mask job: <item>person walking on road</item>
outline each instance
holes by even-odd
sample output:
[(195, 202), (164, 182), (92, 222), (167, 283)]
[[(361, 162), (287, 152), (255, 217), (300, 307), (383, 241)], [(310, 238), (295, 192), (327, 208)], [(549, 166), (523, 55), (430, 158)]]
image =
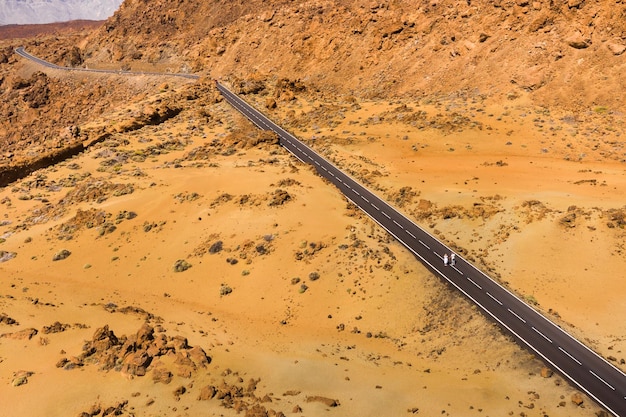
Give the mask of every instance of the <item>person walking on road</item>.
[(454, 266), (456, 261), (455, 260), (455, 253), (451, 253), (450, 260), (450, 265), (453, 266)]
[(444, 264), (444, 266), (448, 266), (449, 261), (448, 256), (448, 254), (444, 254), (443, 260)]

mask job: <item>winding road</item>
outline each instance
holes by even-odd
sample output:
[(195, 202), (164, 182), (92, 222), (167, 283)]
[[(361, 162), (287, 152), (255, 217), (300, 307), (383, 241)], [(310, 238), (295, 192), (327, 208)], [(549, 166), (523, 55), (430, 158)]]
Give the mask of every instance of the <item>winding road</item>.
[(168, 76), (186, 78), (196, 80), (200, 78), (199, 75), (183, 73), (169, 73), (147, 72), (138, 72), (118, 70), (92, 69), (77, 67), (65, 67), (54, 64), (32, 55), (25, 51), (24, 47), (18, 47), (13, 51), (17, 54), (36, 63), (48, 68), (66, 71), (83, 72), (87, 72), (105, 74), (128, 75), (134, 76), (143, 75), (164, 76)]
[[(477, 305), (485, 314), (496, 322), (520, 344), (533, 352), (608, 411), (619, 417), (626, 417), (626, 375), (616, 367), (590, 349), (463, 258), (457, 255), (455, 265), (444, 266), (443, 255), (452, 253), (451, 249), (438, 240), (401, 213), (288, 132), (283, 129), (217, 81), (217, 87), (227, 101), (260, 129), (273, 131), (277, 134), (281, 145), (304, 163), (311, 164), (321, 176), (329, 180), (351, 201), (415, 255), (431, 272), (457, 289)], [(26, 53), (23, 48), (16, 48), (15, 53), (49, 68), (72, 71), (82, 71), (128, 75), (144, 75), (175, 76), (198, 80), (198, 75), (170, 73), (141, 73), (122, 71), (59, 67)]]

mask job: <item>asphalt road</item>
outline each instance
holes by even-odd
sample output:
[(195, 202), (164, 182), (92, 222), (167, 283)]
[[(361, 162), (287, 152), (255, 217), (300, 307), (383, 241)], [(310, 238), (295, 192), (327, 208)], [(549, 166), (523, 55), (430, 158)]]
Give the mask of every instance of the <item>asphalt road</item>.
[(587, 394), (615, 416), (626, 417), (626, 375), (531, 307), (457, 254), (455, 265), (444, 266), (443, 255), (452, 253), (451, 249), (438, 240), (295, 137), (274, 123), (218, 82), (217, 87), (227, 101), (260, 129), (273, 131), (279, 136), (280, 144), (303, 162), (314, 166), (318, 173), (332, 183), (350, 200), (414, 254), (430, 271), (457, 289), (477, 305), (486, 315), (494, 320), (521, 345), (531, 350), (550, 366)]
[(163, 76), (168, 76), (186, 78), (195, 80), (200, 78), (199, 76), (194, 74), (178, 73), (167, 73), (145, 72), (137, 72), (117, 70), (92, 69), (77, 67), (66, 67), (57, 65), (44, 60), (25, 52), (24, 47), (17, 47), (14, 52), (19, 55), (36, 63), (48, 68), (67, 71), (82, 72), (87, 72), (105, 74), (127, 75), (134, 76), (144, 75)]

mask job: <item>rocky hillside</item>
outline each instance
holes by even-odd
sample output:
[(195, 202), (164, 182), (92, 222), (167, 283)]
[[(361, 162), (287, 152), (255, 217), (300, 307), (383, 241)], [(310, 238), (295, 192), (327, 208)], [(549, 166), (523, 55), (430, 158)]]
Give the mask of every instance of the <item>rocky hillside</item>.
[[(626, 64), (626, 3), (606, 0), (533, 1), (456, 1), (450, 0), (373, 2), (366, 5), (354, 0), (274, 1), (225, 2), (192, 0), (177, 2), (162, 0), (146, 3), (139, 0), (126, 0), (112, 17), (97, 29), (65, 37), (53, 36), (25, 42), (26, 49), (61, 65), (138, 70), (188, 72), (230, 80), (232, 84), (246, 85), (244, 90), (258, 93), (282, 80), (297, 80), (299, 90), (314, 92), (317, 98), (361, 97), (366, 99), (460, 97), (505, 105), (514, 100), (564, 113), (573, 120), (596, 116), (619, 118), (625, 107), (622, 97)], [(117, 89), (118, 80), (86, 78), (58, 79), (44, 74), (21, 76), (13, 68), (22, 61), (11, 54), (13, 49), (24, 41), (5, 41), (11, 44), (0, 50), (0, 95), (5, 121), (0, 123), (5, 156), (0, 165), (11, 165), (14, 150), (29, 148), (36, 157), (42, 154), (31, 145), (46, 142), (45, 149), (66, 147), (68, 130), (121, 103), (130, 103), (154, 87), (154, 82)]]
[(623, 74), (626, 67), (626, 3), (612, 0), (527, 1), (523, 0), (440, 0), (364, 2), (349, 0), (280, 1), (266, 2), (258, 0), (230, 3), (194, 0), (179, 2), (159, 0), (150, 3), (150, 9), (140, 0), (127, 0), (116, 14), (84, 45), (83, 52), (91, 63), (124, 63), (131, 66), (146, 62), (219, 77), (227, 76), (301, 79), (331, 93), (347, 93), (371, 97), (463, 93), (505, 100), (528, 94), (537, 105), (562, 107), (583, 112), (597, 105), (616, 110), (625, 107), (622, 98), (613, 92), (624, 88)]

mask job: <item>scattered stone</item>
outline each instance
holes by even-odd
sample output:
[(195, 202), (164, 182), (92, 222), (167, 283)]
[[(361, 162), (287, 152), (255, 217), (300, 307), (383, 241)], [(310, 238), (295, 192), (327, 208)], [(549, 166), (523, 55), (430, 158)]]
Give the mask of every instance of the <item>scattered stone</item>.
[(0, 250), (0, 263), (2, 263), (10, 260), (14, 258), (17, 254), (18, 253)]
[(581, 7), (584, 0), (568, 0), (567, 2), (568, 6), (570, 9), (575, 8), (579, 8)]
[(270, 417), (266, 408), (258, 404), (254, 404), (250, 409), (246, 410), (245, 415), (245, 417)]
[(65, 358), (62, 358), (57, 362), (55, 366), (58, 368), (64, 368), (67, 363), (69, 363), (69, 359)]
[(67, 258), (71, 255), (71, 252), (68, 250), (64, 249), (54, 255), (53, 257), (53, 261), (57, 261), (66, 259)]
[(325, 397), (321, 396), (307, 396), (306, 398), (306, 402), (320, 402), (329, 407), (336, 407), (340, 405), (339, 401), (338, 400)]
[(15, 325), (19, 325), (19, 323), (15, 320), (7, 315), (3, 313), (4, 314), (0, 314), (0, 324)]
[(608, 43), (607, 46), (613, 55), (618, 56), (622, 54), (626, 51), (626, 45), (615, 43)]
[(29, 328), (13, 333), (8, 333), (0, 334), (0, 338), (5, 338), (15, 340), (29, 340), (33, 338), (38, 332), (36, 329), (32, 328)]
[(565, 40), (568, 45), (573, 48), (578, 49), (584, 49), (588, 48), (591, 44), (591, 39), (585, 38), (581, 32), (578, 31), (571, 35)]
[(17, 377), (13, 379), (12, 384), (15, 388), (16, 387), (26, 384), (28, 381), (27, 377), (23, 376), (21, 377)]
[(171, 382), (173, 375), (170, 371), (164, 368), (159, 367), (152, 370), (152, 378), (154, 383), (159, 383), (168, 384)]
[(576, 222), (575, 224), (576, 217), (577, 217), (575, 212), (571, 212), (563, 216), (559, 221), (559, 223), (564, 226), (570, 228), (576, 227)]
[(140, 351), (137, 351), (129, 354), (124, 358), (121, 370), (120, 372), (124, 375), (133, 376), (144, 376), (146, 373), (146, 369), (150, 364), (153, 358), (144, 350)]
[(208, 385), (204, 387), (203, 387), (197, 399), (203, 401), (213, 399), (217, 393), (217, 389), (213, 386), (212, 385)]
[(573, 403), (577, 406), (581, 406), (584, 402), (583, 396), (579, 393), (577, 392), (573, 394), (572, 393), (571, 399), (572, 403)]
[(12, 386), (17, 387), (25, 384), (28, 383), (28, 378), (33, 375), (33, 372), (27, 371), (18, 371), (14, 373), (14, 378), (12, 382)]
[(185, 386), (179, 386), (179, 387), (175, 389), (173, 393), (175, 397), (178, 397), (183, 394), (187, 391)]
[(53, 324), (49, 326), (44, 326), (42, 329), (42, 333), (44, 334), (57, 333), (62, 332), (69, 328), (71, 326), (68, 324), (63, 324), (57, 321)]
[(540, 372), (542, 377), (545, 378), (550, 378), (553, 374), (553, 372), (550, 368), (546, 367), (542, 367), (541, 372)]
[(266, 108), (271, 109), (275, 109), (277, 106), (276, 100), (274, 98), (270, 97), (269, 96), (266, 100), (265, 105)]

